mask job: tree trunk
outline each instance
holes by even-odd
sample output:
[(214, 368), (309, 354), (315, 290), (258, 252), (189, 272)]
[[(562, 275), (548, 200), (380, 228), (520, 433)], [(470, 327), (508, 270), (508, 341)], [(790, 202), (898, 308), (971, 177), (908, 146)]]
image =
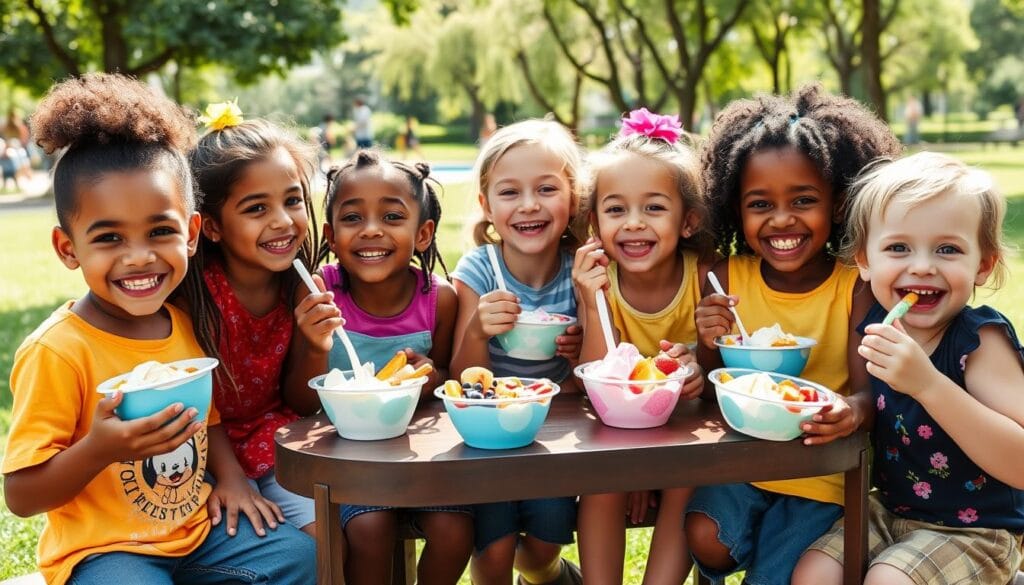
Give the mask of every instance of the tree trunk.
[(882, 64), (879, 43), (879, 39), (881, 32), (881, 25), (880, 0), (863, 0), (863, 24), (861, 42), (861, 52), (863, 57), (865, 86), (869, 102), (875, 110), (876, 114), (883, 120), (887, 120), (886, 101), (881, 81), (881, 68)]
[(103, 49), (103, 57), (104, 71), (109, 73), (118, 72), (125, 73), (129, 72), (128, 63), (128, 48), (124, 37), (120, 9), (116, 2), (107, 2), (95, 1), (97, 15), (100, 21)]

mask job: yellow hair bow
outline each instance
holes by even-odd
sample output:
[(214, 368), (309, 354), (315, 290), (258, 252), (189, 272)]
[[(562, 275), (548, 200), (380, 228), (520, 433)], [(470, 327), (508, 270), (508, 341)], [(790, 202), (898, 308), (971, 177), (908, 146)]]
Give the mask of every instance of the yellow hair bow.
[(208, 130), (222, 130), (229, 127), (237, 126), (243, 122), (243, 117), (241, 109), (237, 106), (237, 97), (235, 100), (217, 103), (209, 104), (206, 109), (204, 114), (199, 117), (199, 121), (205, 124)]

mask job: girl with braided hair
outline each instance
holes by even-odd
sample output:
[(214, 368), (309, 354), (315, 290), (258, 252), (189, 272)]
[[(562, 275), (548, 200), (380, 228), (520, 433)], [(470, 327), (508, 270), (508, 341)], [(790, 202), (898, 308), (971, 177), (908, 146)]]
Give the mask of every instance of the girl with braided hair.
[[(708, 285), (694, 315), (698, 333), (698, 362), (708, 371), (723, 364), (713, 339), (731, 332), (734, 320), (729, 305), (737, 306), (749, 331), (778, 322), (784, 331), (817, 340), (801, 376), (827, 386), (846, 398), (824, 408), (803, 426), (805, 445), (822, 444), (851, 433), (870, 418), (870, 390), (863, 360), (855, 353), (861, 339), (855, 328), (874, 301), (869, 288), (858, 284), (858, 272), (835, 259), (846, 228), (842, 222), (849, 187), (860, 170), (877, 157), (899, 155), (901, 145), (884, 123), (852, 99), (828, 94), (814, 84), (787, 96), (767, 96), (732, 103), (716, 120), (702, 154), (703, 177), (718, 252), (725, 257), (711, 268), (729, 295), (714, 294)], [(717, 582), (733, 571), (746, 570), (745, 583), (787, 585), (800, 554), (842, 514), (842, 475), (824, 477), (698, 488), (689, 503), (685, 523), (686, 538), (700, 571)]]
[[(329, 171), (325, 209), (324, 240), (318, 259), (325, 262), (332, 253), (338, 262), (323, 265), (318, 274), (345, 318), (345, 328), (361, 359), (383, 365), (398, 352), (405, 352), (408, 363), (418, 368), (427, 363), (434, 367), (424, 388), (424, 396), (446, 379), (458, 306), (458, 302), (435, 240), (442, 211), (427, 163), (411, 165), (385, 159), (374, 148), (357, 152), (348, 162)], [(468, 507), (444, 506), (399, 510), (385, 506), (342, 505), (342, 523), (349, 550), (345, 567), (347, 583), (358, 584), (390, 583), (391, 562), (400, 513), (411, 513), (414, 527), (427, 539), (418, 567), (417, 583), (427, 584), (457, 583), (471, 555), (473, 522)], [(341, 344), (334, 344), (327, 364), (319, 363), (319, 368), (353, 369)], [(446, 277), (433, 274), (439, 264)]]

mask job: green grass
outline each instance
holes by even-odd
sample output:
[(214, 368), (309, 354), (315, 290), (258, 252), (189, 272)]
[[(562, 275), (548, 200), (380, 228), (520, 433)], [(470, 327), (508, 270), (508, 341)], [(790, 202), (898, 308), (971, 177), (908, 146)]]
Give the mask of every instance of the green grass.
[[(0, 250), (0, 262), (3, 272), (0, 282), (0, 437), (6, 437), (10, 414), (9, 375), (14, 352), (23, 339), (60, 303), (80, 295), (86, 290), (79, 274), (65, 269), (58, 261), (50, 245), (50, 229), (55, 222), (50, 208), (38, 208), (21, 211), (0, 211), (0, 232), (6, 240)], [(1009, 211), (1005, 226), (1008, 242), (1020, 249), (1024, 244), (1024, 150), (1001, 147), (984, 150), (955, 150), (954, 154), (966, 161), (992, 172), (1009, 200)], [(14, 517), (3, 504), (0, 508), (0, 539), (5, 553), (0, 556), (0, 580), (34, 571), (34, 548), (42, 522), (42, 516), (26, 520)], [(438, 237), (448, 268), (453, 268), (458, 257), (471, 246), (466, 224), (476, 206), (475, 195), (467, 184), (446, 186), (442, 199), (444, 215)], [(975, 302), (991, 304), (1008, 315), (1014, 323), (1024, 323), (1024, 286), (1011, 282), (995, 293), (981, 291)], [(650, 536), (650, 529), (637, 529), (628, 532), (626, 582), (639, 584)], [(470, 145), (423, 145), (431, 160), (471, 160), (477, 151)], [(1024, 260), (1015, 255), (1008, 260), (1012, 274), (1024, 274)], [(567, 557), (576, 560), (575, 547), (569, 547)], [(737, 576), (728, 582), (734, 585), (740, 583)], [(5, 443), (0, 440), (0, 454)]]

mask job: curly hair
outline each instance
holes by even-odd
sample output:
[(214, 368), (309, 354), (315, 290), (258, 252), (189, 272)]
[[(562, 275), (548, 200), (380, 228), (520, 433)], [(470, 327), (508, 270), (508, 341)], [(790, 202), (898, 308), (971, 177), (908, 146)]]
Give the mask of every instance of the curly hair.
[(120, 74), (90, 73), (79, 77), (68, 79), (52, 87), (31, 118), (31, 125), (38, 144), (49, 154), (63, 149), (53, 170), (53, 185), (58, 222), (66, 232), (77, 209), (76, 192), (81, 185), (95, 182), (105, 173), (153, 169), (165, 170), (178, 180), (189, 214), (195, 209), (194, 189), (185, 154), (196, 142), (194, 116), (188, 111), (140, 81)]
[[(263, 160), (279, 149), (287, 150), (298, 171), (305, 208), (309, 221), (306, 238), (301, 244), (297, 257), (308, 267), (312, 267), (319, 244), (315, 210), (313, 204), (312, 184), (317, 168), (317, 156), (316, 147), (299, 138), (296, 134), (268, 120), (252, 119), (205, 134), (190, 154), (190, 165), (197, 185), (200, 202), (199, 210), (204, 217), (220, 218), (232, 185), (238, 180), (249, 165)], [(221, 256), (220, 246), (203, 235), (196, 253), (189, 265), (187, 276), (180, 290), (191, 313), (195, 335), (207, 355), (220, 357), (218, 349), (221, 335), (221, 315), (205, 283), (203, 275), (206, 265)], [(294, 292), (299, 281), (295, 271), (289, 270), (281, 274), (283, 290), (290, 306), (295, 305)], [(220, 368), (217, 375), (226, 377), (233, 384), (232, 373)]]
[[(424, 251), (414, 250), (414, 256), (420, 267), (428, 276), (433, 273), (435, 266), (440, 265), (447, 280), (449, 278), (448, 271), (437, 245), (436, 236), (441, 217), (441, 207), (438, 195), (441, 185), (430, 176), (430, 166), (426, 163), (421, 162), (411, 165), (387, 159), (376, 149), (364, 149), (357, 152), (344, 165), (332, 167), (327, 174), (327, 192), (324, 204), (325, 221), (332, 222), (334, 208), (340, 191), (345, 181), (361, 170), (389, 167), (401, 173), (408, 182), (410, 189), (409, 194), (419, 207), (418, 225), (422, 225), (429, 220), (433, 220), (435, 227), (434, 236)], [(317, 265), (328, 260), (331, 252), (329, 242), (323, 241), (317, 256)], [(348, 290), (350, 278), (339, 261), (338, 267), (342, 277), (342, 290)], [(429, 276), (425, 281), (422, 293), (429, 292), (432, 284)]]
[(708, 219), (708, 210), (705, 199), (700, 174), (700, 165), (697, 154), (689, 142), (693, 140), (686, 137), (687, 142), (670, 143), (658, 138), (652, 138), (639, 134), (616, 138), (589, 159), (591, 180), (589, 192), (582, 205), (580, 216), (589, 217), (593, 214), (597, 195), (596, 190), (597, 178), (603, 170), (616, 162), (625, 154), (632, 154), (659, 162), (674, 176), (676, 187), (686, 210), (695, 212), (699, 218), (695, 233), (687, 238), (679, 238), (679, 250), (686, 248), (692, 249), (703, 255), (711, 253), (713, 245)]
[[(858, 102), (850, 98), (827, 93), (817, 83), (800, 89), (790, 96), (761, 96), (754, 99), (734, 101), (717, 117), (702, 152), (703, 177), (708, 206), (712, 211), (712, 226), (717, 251), (722, 254), (751, 254), (751, 248), (744, 239), (738, 205), (740, 181), (745, 164), (752, 153), (764, 149), (793, 147), (812, 161), (832, 189), (835, 208), (845, 210), (847, 189), (860, 171), (876, 157), (897, 156), (901, 151), (901, 145), (886, 124)], [(829, 254), (836, 254), (845, 232), (844, 223), (833, 223), (827, 246)]]

